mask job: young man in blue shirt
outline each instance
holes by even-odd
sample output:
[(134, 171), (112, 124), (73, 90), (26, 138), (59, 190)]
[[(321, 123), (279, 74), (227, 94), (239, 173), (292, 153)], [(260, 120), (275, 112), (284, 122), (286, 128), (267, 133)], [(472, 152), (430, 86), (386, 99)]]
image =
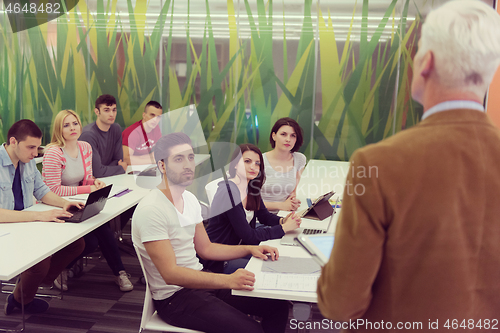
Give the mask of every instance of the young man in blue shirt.
[[(82, 207), (81, 203), (67, 201), (49, 190), (42, 180), (34, 159), (38, 153), (38, 148), (41, 144), (42, 132), (33, 121), (25, 119), (17, 122), (8, 130), (7, 142), (0, 146), (0, 222), (26, 222), (33, 221), (56, 222), (65, 222), (58, 217), (69, 217), (73, 215), (67, 211), (71, 206)], [(84, 247), (84, 239), (79, 239), (47, 258), (22, 273), (13, 293), (8, 296), (4, 311), (7, 316), (23, 304), (27, 313), (37, 313), (46, 311), (49, 305), (45, 300), (34, 298), (40, 284), (51, 284), (54, 280), (69, 263), (81, 253)], [(40, 212), (22, 211), (34, 204), (32, 196), (46, 204), (64, 208)]]

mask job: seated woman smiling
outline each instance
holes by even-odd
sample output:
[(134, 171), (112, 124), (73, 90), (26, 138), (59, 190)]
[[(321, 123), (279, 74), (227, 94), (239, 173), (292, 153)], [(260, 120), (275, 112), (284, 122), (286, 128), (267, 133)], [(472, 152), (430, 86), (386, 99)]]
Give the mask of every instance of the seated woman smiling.
[[(233, 154), (229, 167), (229, 180), (220, 182), (211, 206), (210, 217), (207, 229), (207, 234), (212, 242), (233, 245), (243, 244), (250, 245), (256, 245), (265, 240), (280, 238), (288, 231), (298, 228), (301, 222), (300, 217), (294, 213), (290, 213), (284, 219), (270, 213), (266, 208), (260, 194), (261, 186), (265, 179), (265, 175), (262, 155), (258, 147), (252, 144), (242, 144)], [(240, 268), (244, 267), (249, 258), (237, 259), (226, 263), (210, 261), (204, 264), (206, 268), (214, 272), (223, 272), (229, 274)], [(265, 226), (257, 227), (257, 219)]]
[[(78, 141), (82, 130), (81, 122), (78, 115), (73, 110), (62, 110), (55, 116), (51, 143), (46, 147), (43, 159), (42, 177), (50, 190), (60, 196), (65, 196), (92, 192), (104, 187), (104, 182), (94, 178), (92, 174), (92, 147), (86, 142)], [(108, 223), (106, 223), (84, 236), (85, 248), (81, 256), (68, 266), (69, 268), (80, 258), (94, 251), (99, 244), (100, 249), (115, 277), (115, 281), (119, 286), (121, 291), (130, 291), (134, 288), (122, 263), (118, 245)], [(53, 282), (57, 289), (67, 290), (67, 271), (65, 270), (61, 276)]]

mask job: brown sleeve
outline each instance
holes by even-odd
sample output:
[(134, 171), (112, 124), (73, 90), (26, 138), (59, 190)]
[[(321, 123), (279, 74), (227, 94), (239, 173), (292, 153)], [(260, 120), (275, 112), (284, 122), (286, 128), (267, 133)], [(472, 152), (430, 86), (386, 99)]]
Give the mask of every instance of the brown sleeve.
[(364, 153), (366, 149), (362, 149), (355, 152), (352, 156), (343, 196), (342, 207), (336, 229), (334, 247), (328, 263), (323, 267), (321, 276), (318, 282), (317, 292), (318, 296), (318, 305), (322, 313), (326, 317), (334, 320), (343, 321), (360, 318), (366, 311), (371, 301), (372, 295), (372, 286), (377, 276), (382, 259), (386, 234), (384, 225), (386, 225), (383, 200), (378, 179), (381, 170), (379, 165), (370, 165)]

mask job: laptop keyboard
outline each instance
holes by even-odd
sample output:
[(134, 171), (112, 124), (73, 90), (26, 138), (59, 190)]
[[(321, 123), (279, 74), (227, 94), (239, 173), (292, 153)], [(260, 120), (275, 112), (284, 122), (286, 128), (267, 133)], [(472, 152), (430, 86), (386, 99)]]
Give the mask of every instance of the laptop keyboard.
[(310, 235), (318, 234), (321, 233), (325, 233), (325, 231), (320, 229), (304, 229), (303, 232), (303, 234)]
[(80, 221), (81, 217), (83, 214), (83, 209), (72, 209), (75, 207), (71, 207), (68, 211), (74, 215), (71, 217), (63, 217), (59, 219), (61, 219), (65, 221)]

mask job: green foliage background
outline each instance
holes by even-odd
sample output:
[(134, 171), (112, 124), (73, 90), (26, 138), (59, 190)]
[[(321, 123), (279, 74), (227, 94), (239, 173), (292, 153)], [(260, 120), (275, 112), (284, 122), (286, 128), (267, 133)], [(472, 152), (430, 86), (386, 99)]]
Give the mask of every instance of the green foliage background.
[[(117, 121), (123, 128), (140, 119), (145, 104), (151, 99), (160, 101), (167, 111), (192, 104), (196, 105), (207, 142), (254, 142), (264, 151), (271, 149), (268, 138), (273, 123), (280, 117), (288, 116), (298, 120), (304, 131), (305, 142), (301, 149), (309, 158), (347, 160), (354, 150), (367, 144), (379, 141), (417, 123), (420, 118), (420, 112), (410, 97), (411, 56), (415, 53), (420, 18), (406, 22), (409, 0), (388, 0), (387, 9), (373, 34), (368, 35), (369, 0), (362, 1), (362, 25), (359, 41), (351, 40), (357, 0), (353, 2), (353, 18), (346, 41), (336, 41), (335, 18), (330, 12), (321, 12), (315, 0), (305, 0), (302, 25), (296, 55), (289, 54), (285, 18), (283, 22), (282, 60), (273, 55), (277, 44), (273, 42), (273, 17), (283, 17), (283, 13), (273, 13), (273, 1), (253, 0), (227, 1), (229, 36), (229, 54), (217, 47), (209, 1), (205, 1), (206, 13), (201, 50), (190, 36), (189, 14), (185, 38), (186, 78), (178, 78), (173, 60), (174, 0), (165, 0), (159, 12), (150, 12), (147, 1), (127, 1), (128, 14), (116, 14), (117, 0), (80, 0), (76, 7), (53, 22), (13, 34), (5, 13), (0, 15), (0, 139), (4, 141), (9, 127), (21, 118), (32, 118), (44, 131), (44, 143), (49, 142), (51, 124), (55, 115), (62, 109), (74, 109), (81, 117), (84, 125), (93, 121), (93, 103), (100, 94), (107, 93), (117, 96), (119, 113)], [(239, 35), (236, 6), (240, 6), (247, 16), (251, 31), (249, 39)], [(155, 14), (154, 29), (147, 29), (145, 21), (150, 13)], [(381, 41), (382, 32), (388, 28), (392, 31), (391, 40)], [(314, 96), (321, 101), (321, 112), (313, 112)], [(295, 63), (291, 71), (288, 61), (294, 57)], [(398, 2), (403, 9), (401, 13), (395, 13)], [(88, 10), (90, 4), (98, 9), (95, 13)], [(321, 1), (322, 7), (328, 6), (328, 1)], [(123, 24), (124, 16), (131, 23)], [(221, 64), (220, 57), (228, 60)]]

